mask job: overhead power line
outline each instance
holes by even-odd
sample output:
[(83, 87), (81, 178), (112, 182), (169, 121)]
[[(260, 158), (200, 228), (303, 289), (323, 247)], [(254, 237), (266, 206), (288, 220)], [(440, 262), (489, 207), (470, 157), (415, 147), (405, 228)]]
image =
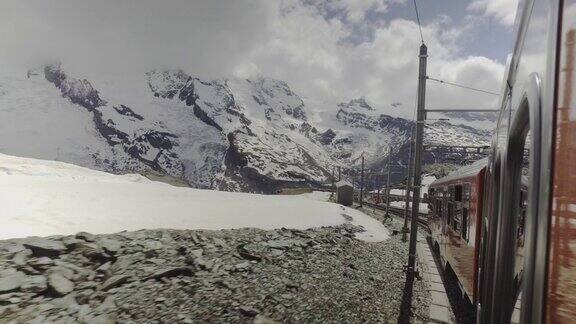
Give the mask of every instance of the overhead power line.
[(416, 0), (413, 0), (414, 4), (415, 11), (418, 24), (419, 28), (420, 35), (421, 37), (421, 43), (424, 44), (423, 35), (422, 31), (421, 24), (419, 16), (419, 13)]
[(444, 84), (446, 84), (462, 88), (474, 91), (480, 92), (497, 96), (501, 95), (500, 94), (495, 92), (479, 89), (463, 85), (457, 84), (455, 83), (442, 80), (433, 78), (428, 76), (426, 76), (426, 79), (438, 82)]

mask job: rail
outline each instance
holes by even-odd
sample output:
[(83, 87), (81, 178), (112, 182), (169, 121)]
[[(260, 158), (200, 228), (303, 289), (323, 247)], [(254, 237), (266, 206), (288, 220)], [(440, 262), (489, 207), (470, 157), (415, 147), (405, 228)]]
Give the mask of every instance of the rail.
[[(418, 224), (428, 229), (428, 215), (424, 213), (418, 213)], [(394, 207), (395, 206), (390, 206), (389, 208), (389, 212), (397, 216), (404, 217), (404, 212), (405, 212), (404, 208)], [(363, 204), (369, 207), (383, 211), (387, 210), (386, 209), (386, 206), (372, 203), (364, 201)]]

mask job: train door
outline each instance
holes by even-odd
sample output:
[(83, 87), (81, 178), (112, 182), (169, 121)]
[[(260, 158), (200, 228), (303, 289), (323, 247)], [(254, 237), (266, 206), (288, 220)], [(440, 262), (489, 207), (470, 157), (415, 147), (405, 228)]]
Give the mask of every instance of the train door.
[(440, 256), (442, 265), (444, 266), (446, 261), (446, 253), (447, 237), (449, 221), (449, 215), (448, 211), (449, 201), (449, 191), (447, 187), (443, 187), (442, 208), (442, 222), (440, 250)]
[(451, 261), (452, 257), (452, 248), (451, 248), (453, 240), (453, 230), (454, 214), (455, 210), (454, 201), (454, 185), (448, 185), (447, 189), (446, 204), (446, 223), (444, 227), (444, 256), (445, 260), (444, 261), (445, 265)]
[(440, 254), (441, 252), (441, 245), (443, 226), (443, 192), (441, 187), (434, 188), (433, 194), (429, 195), (429, 208), (431, 212), (429, 220), (430, 229), (434, 247), (437, 253)]
[[(520, 322), (521, 304), (520, 300), (523, 293), (532, 288), (522, 284), (524, 275), (526, 250), (525, 239), (526, 230), (525, 225), (527, 219), (531, 219), (530, 230), (535, 230), (538, 197), (533, 193), (533, 188), (538, 188), (538, 183), (539, 159), (540, 123), (539, 86), (540, 82), (538, 76), (532, 76), (525, 89), (523, 98), (515, 109), (510, 123), (508, 136), (502, 161), (502, 173), (500, 183), (499, 202), (496, 222), (495, 243), (495, 259), (491, 291), (491, 306), (490, 323)], [(525, 201), (524, 190), (528, 193)], [(531, 204), (529, 210), (526, 204)], [(533, 215), (527, 216), (527, 212)]]
[[(498, 210), (488, 218), (494, 220), (488, 223), (486, 248), (482, 268), (482, 284), (479, 318), (483, 323), (505, 323), (518, 321), (524, 323), (538, 323), (543, 321), (546, 310), (556, 309), (559, 305), (549, 304), (552, 300), (547, 293), (548, 244), (551, 233), (550, 212), (558, 202), (551, 200), (551, 193), (558, 188), (550, 182), (552, 172), (570, 168), (566, 165), (561, 169), (556, 168), (552, 155), (554, 147), (559, 143), (554, 127), (557, 116), (557, 91), (561, 91), (561, 82), (557, 85), (558, 76), (571, 74), (568, 63), (573, 64), (574, 57), (567, 54), (574, 46), (574, 42), (559, 43), (559, 37), (562, 32), (559, 25), (564, 22), (574, 27), (574, 14), (576, 7), (574, 0), (566, 1), (519, 1), (515, 26), (516, 34), (513, 53), (510, 58), (502, 89), (501, 113), (495, 140), (495, 158), (500, 157), (501, 169), (490, 168), (493, 176), (500, 171), (497, 187)], [(526, 181), (526, 208), (523, 202), (523, 174)], [(574, 321), (574, 315), (562, 317), (567, 321)], [(566, 59), (566, 66), (557, 62), (557, 58)], [(564, 9), (567, 15), (566, 19), (558, 18)], [(574, 84), (568, 83), (568, 94), (574, 89)], [(528, 162), (526, 166), (525, 148), (529, 150)], [(560, 262), (551, 262), (552, 267), (561, 266)], [(520, 316), (512, 316), (518, 307)], [(567, 146), (563, 152), (570, 152)], [(569, 279), (574, 283), (574, 276)]]
[(449, 261), (451, 266), (457, 277), (463, 293), (472, 300), (474, 291), (475, 265), (475, 255), (474, 244), (469, 244), (470, 233), (469, 228), (469, 212), (470, 186), (467, 182), (454, 185), (453, 198), (453, 213), (452, 222), (450, 225), (450, 245), (446, 248), (450, 250), (449, 255)]

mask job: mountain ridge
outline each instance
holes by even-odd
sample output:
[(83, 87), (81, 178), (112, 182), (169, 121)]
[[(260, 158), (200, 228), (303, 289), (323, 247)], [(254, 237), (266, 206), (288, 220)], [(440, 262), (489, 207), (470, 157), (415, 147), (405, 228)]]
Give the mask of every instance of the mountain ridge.
[[(28, 73), (27, 79), (17, 81), (0, 79), (0, 117), (22, 120), (34, 120), (36, 129), (23, 131), (13, 128), (1, 134), (0, 152), (9, 154), (22, 152), (33, 157), (56, 159), (110, 172), (136, 172), (152, 170), (182, 179), (194, 187), (235, 191), (274, 192), (284, 186), (318, 186), (329, 181), (335, 167), (345, 168), (345, 177), (354, 174), (353, 165), (362, 152), (368, 152), (368, 163), (377, 166), (387, 154), (388, 144), (398, 153), (410, 137), (413, 121), (378, 113), (363, 97), (331, 105), (325, 118), (315, 119), (315, 110), (293, 91), (285, 81), (270, 78), (205, 80), (180, 70), (151, 70), (145, 74), (146, 88), (138, 86), (138, 93), (125, 92), (105, 83), (72, 76), (59, 63), (43, 66), (40, 73)], [(489, 132), (462, 125), (435, 122), (427, 126), (428, 141), (448, 143), (488, 143)], [(76, 119), (79, 125), (60, 130), (57, 137), (65, 139), (58, 143), (49, 136), (44, 139), (45, 149), (27, 151), (17, 146), (19, 140), (24, 147), (33, 140), (31, 133), (41, 133), (46, 124), (70, 123), (67, 114)], [(39, 112), (51, 120), (43, 122), (34, 119)], [(57, 117), (50, 117), (49, 111), (58, 111)], [(39, 107), (41, 102), (49, 103), (47, 107)], [(14, 112), (15, 106), (20, 108), (20, 115)], [(81, 136), (72, 137), (67, 131)]]

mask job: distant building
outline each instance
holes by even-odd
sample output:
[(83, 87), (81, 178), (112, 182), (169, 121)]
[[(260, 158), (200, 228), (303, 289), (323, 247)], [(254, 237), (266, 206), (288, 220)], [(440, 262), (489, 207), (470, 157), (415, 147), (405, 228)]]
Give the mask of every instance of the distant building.
[(351, 206), (353, 202), (353, 185), (348, 182), (344, 180), (340, 181), (335, 184), (336, 188), (336, 202), (345, 206)]

